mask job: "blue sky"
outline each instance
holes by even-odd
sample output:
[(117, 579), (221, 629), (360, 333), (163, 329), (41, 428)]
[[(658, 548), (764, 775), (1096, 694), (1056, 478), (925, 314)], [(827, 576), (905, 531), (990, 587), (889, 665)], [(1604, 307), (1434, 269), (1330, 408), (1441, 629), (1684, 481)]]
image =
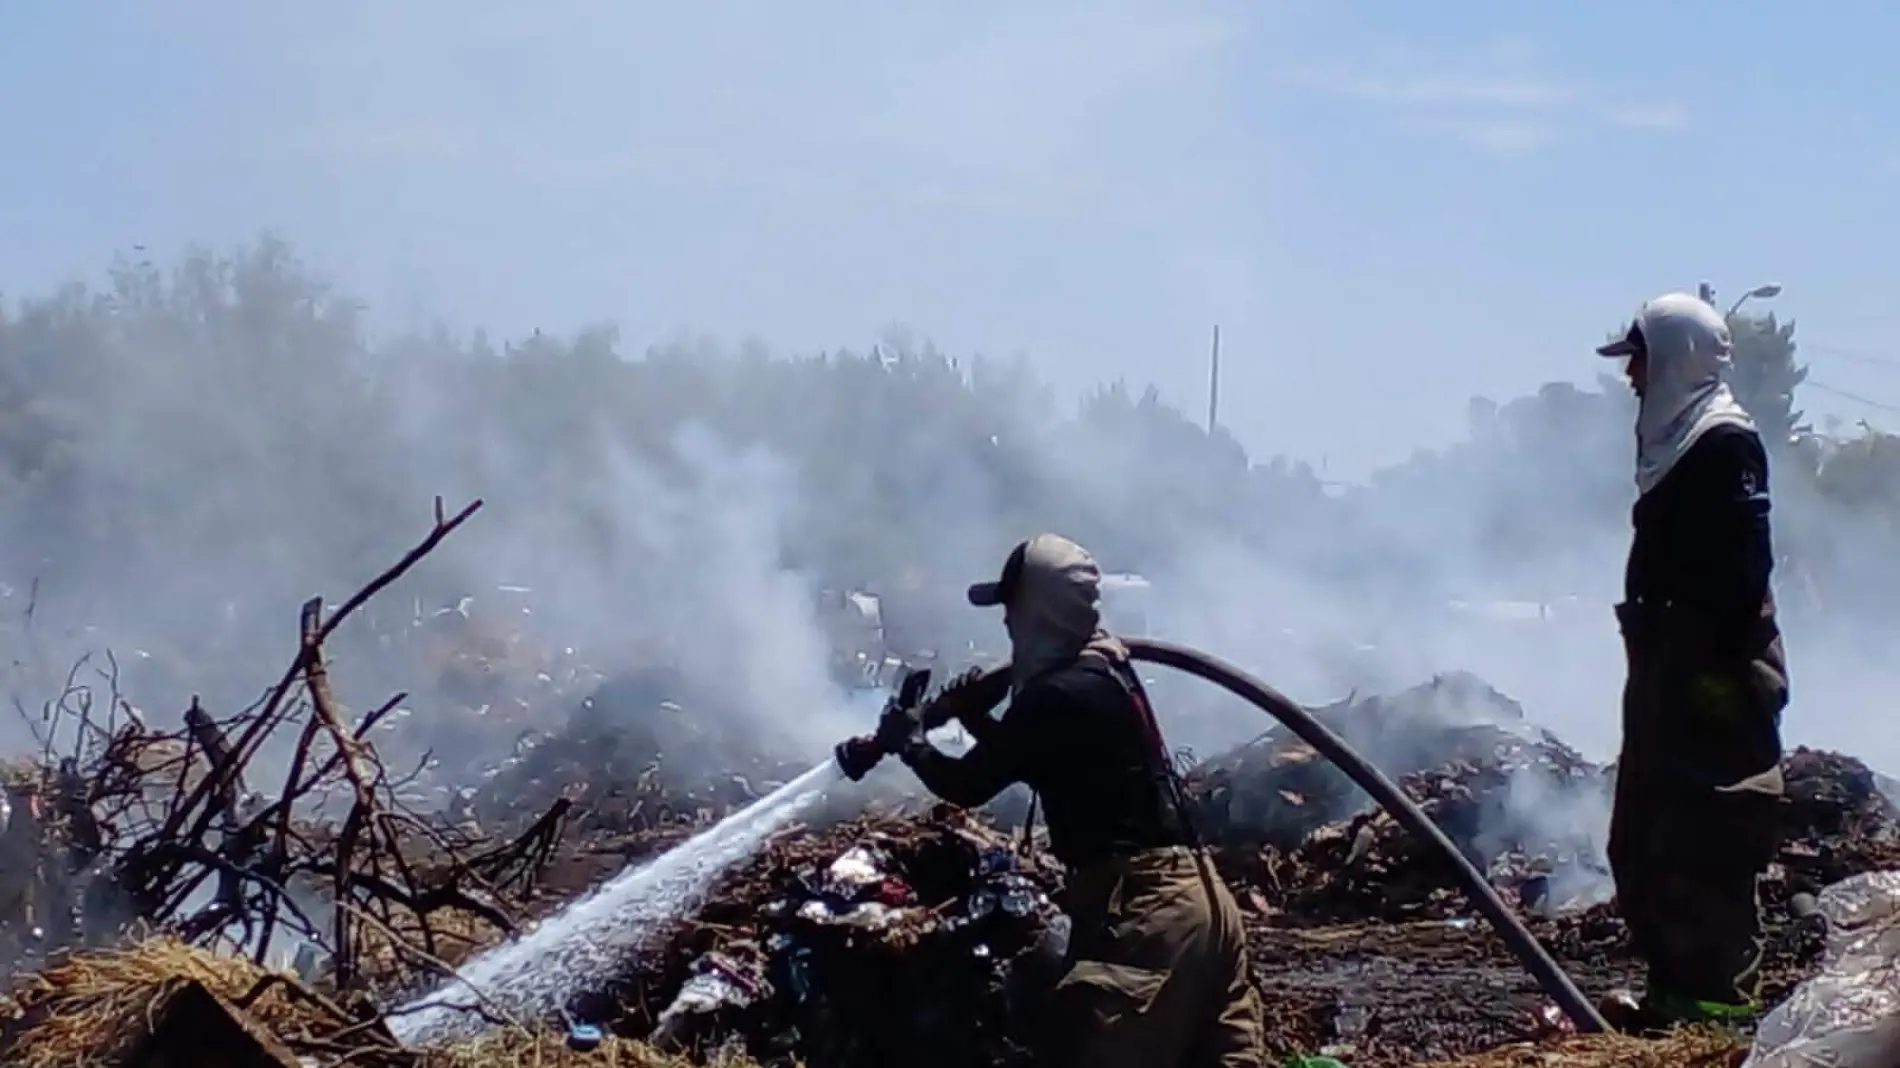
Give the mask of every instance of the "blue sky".
[[(395, 323), (436, 317), (510, 332), (615, 319), (634, 347), (684, 331), (799, 350), (865, 344), (895, 322), (956, 352), (1027, 353), (1064, 386), (1126, 376), (1199, 411), (1209, 326), (1221, 322), (1227, 350), (1223, 415), (1256, 454), (1293, 453), (1348, 477), (1458, 434), (1469, 395), (1514, 396), (1550, 379), (1596, 374), (1590, 347), (1645, 297), (1708, 278), (1729, 295), (1770, 279), (1788, 286), (1777, 306), (1800, 319), (1818, 382), (1900, 408), (1900, 141), (1900, 6), (1837, 0), (1820, 17), (1780, 4), (1280, 3), (1027, 0), (887, 3), (708, 0), (692, 4), (469, 0), (0, 3), (0, 93), (13, 104), (0, 166), (0, 290), (15, 294), (99, 271), (115, 249), (237, 242), (274, 229)], [(1900, 429), (1900, 414), (1811, 393), (1808, 409)]]

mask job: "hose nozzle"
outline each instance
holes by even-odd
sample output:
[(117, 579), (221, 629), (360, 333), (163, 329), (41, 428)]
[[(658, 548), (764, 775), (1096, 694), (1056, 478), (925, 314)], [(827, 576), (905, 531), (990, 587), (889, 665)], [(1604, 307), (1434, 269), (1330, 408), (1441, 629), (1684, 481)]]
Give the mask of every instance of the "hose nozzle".
[(889, 754), (890, 744), (884, 730), (892, 721), (915, 721), (917, 708), (927, 690), (931, 672), (928, 668), (908, 670), (897, 691), (887, 703), (880, 719), (879, 731), (847, 740), (835, 746), (834, 755), (842, 773), (853, 782), (860, 781)]
[(835, 747), (834, 755), (841, 771), (850, 781), (859, 782), (882, 761), (886, 754), (873, 735), (864, 735), (841, 742)]

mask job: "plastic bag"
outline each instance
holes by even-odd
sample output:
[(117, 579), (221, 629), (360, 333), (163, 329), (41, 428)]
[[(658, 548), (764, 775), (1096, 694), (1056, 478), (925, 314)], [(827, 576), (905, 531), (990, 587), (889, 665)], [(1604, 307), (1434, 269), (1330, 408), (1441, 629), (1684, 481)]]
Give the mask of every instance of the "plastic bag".
[(1817, 897), (1818, 910), (1829, 925), (1821, 972), (1797, 988), (1790, 997), (1762, 1018), (1744, 1068), (1893, 1068), (1900, 1065), (1900, 870), (1860, 874), (1830, 886)]
[(673, 1001), (661, 1014), (648, 1042), (669, 1051), (683, 1046), (686, 1035), (701, 1020), (729, 1010), (745, 1009), (771, 992), (752, 961), (742, 961), (723, 953), (713, 951), (704, 954), (693, 963), (690, 975)]

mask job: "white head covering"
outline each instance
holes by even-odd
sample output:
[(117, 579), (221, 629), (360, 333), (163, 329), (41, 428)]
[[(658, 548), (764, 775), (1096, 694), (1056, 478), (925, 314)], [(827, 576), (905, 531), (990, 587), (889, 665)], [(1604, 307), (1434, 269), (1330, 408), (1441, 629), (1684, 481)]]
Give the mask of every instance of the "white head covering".
[(1645, 303), (1625, 338), (1596, 350), (1605, 357), (1629, 357), (1641, 348), (1647, 356), (1646, 384), (1638, 404), (1636, 479), (1640, 496), (1654, 489), (1702, 435), (1718, 426), (1735, 425), (1754, 429), (1755, 424), (1724, 381), (1732, 353), (1731, 334), (1721, 314), (1698, 297), (1676, 291)]
[(1100, 570), (1092, 555), (1075, 542), (1054, 534), (1040, 534), (1018, 545), (1012, 552), (998, 581), (975, 584), (968, 590), (970, 603), (980, 606), (1008, 605), (1012, 648), (1012, 689), (1018, 693), (1031, 679), (1074, 661), (1086, 649), (1094, 649), (1113, 659), (1126, 660), (1126, 648), (1101, 629), (1099, 612)]

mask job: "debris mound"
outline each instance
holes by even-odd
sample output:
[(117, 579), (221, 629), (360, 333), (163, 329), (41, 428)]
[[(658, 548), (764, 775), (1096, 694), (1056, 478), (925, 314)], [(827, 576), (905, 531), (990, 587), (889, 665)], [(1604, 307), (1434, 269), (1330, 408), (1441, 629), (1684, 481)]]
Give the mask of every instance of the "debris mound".
[[(1580, 754), (1526, 720), (1521, 706), (1472, 675), (1452, 672), (1395, 695), (1345, 699), (1311, 711), (1316, 719), (1391, 777), (1401, 779), (1462, 763), (1491, 764), (1507, 757), (1523, 764), (1542, 762), (1567, 775), (1589, 767)], [(1294, 849), (1321, 826), (1369, 810), (1372, 803), (1351, 780), (1285, 727), (1278, 725), (1256, 739), (1199, 765), (1188, 775), (1205, 824), (1224, 847), (1265, 845)]]
[(1814, 892), (1851, 875), (1870, 870), (1900, 867), (1900, 806), (1882, 788), (1879, 776), (1857, 758), (1801, 747), (1790, 752), (1782, 763), (1788, 803), (1784, 809), (1784, 839), (1780, 859), (1789, 892)]
[(1054, 982), (1066, 942), (1066, 923), (1050, 900), (1060, 881), (1046, 856), (1027, 852), (976, 814), (940, 805), (919, 816), (869, 816), (816, 833), (784, 837), (719, 887), (706, 907), (667, 935), (664, 948), (629, 979), (630, 1000), (611, 990), (582, 1013), (619, 1012), (614, 1029), (647, 1037), (659, 1048), (709, 1054), (736, 1040), (750, 1055), (770, 1063), (797, 1063), (814, 1068), (846, 1068), (897, 1063), (951, 1066), (1027, 1064), (1038, 994)]
[[(350, 716), (330, 691), (323, 643), (340, 619), (462, 521), (438, 513), (435, 532), (405, 560), (332, 613), (306, 605), (299, 653), (261, 707), (218, 721), (194, 705), (183, 731), (164, 734), (106, 710), (66, 760), (0, 770), (0, 950), (41, 973), (20, 978), (0, 1020), (0, 1063), (46, 1068), (110, 1056), (137, 1068), (179, 1030), (243, 1050), (259, 1065), (311, 1060), (386, 1068), (619, 1063), (1006, 1068), (1029, 1064), (1067, 941), (1059, 868), (1034, 842), (979, 813), (944, 807), (865, 810), (868, 793), (847, 787), (720, 882), (695, 911), (651, 932), (611, 980), (569, 1002), (565, 1021), (513, 1020), (487, 1006), (492, 1028), (476, 1042), (404, 1049), (379, 1010), (448, 979), (467, 957), (798, 776), (769, 738), (730, 729), (743, 718), (708, 703), (663, 669), (607, 679), (553, 734), (525, 733), (503, 765), (432, 813), (413, 808), (413, 781), (391, 774), (367, 739), (400, 700)], [(1462, 895), (1448, 869), (1298, 739), (1279, 728), (1191, 770), (1189, 791), (1225, 875), (1242, 899), (1271, 1054), (1330, 1054), (1357, 1068), (1436, 1063), (1466, 1067), (1735, 1064), (1740, 1046), (1689, 1033), (1658, 1043), (1574, 1036)], [(1318, 715), (1400, 783), (1519, 910), (1588, 995), (1636, 981), (1601, 854), (1615, 769), (1595, 766), (1526, 719), (1520, 706), (1471, 675), (1448, 674), (1398, 694), (1340, 701)], [(1821, 944), (1796, 899), (1856, 872), (1900, 866), (1900, 818), (1878, 775), (1846, 756), (1797, 748), (1786, 757), (1785, 842), (1764, 886), (1771, 1000), (1814, 972)], [(251, 758), (280, 750), (289, 761), (262, 784)], [(257, 966), (296, 954), (295, 976)]]
[[(1451, 1061), (1502, 1045), (1560, 1037), (1567, 1029), (1461, 892), (1446, 862), (1408, 835), (1343, 776), (1287, 731), (1277, 729), (1192, 771), (1190, 783), (1225, 874), (1251, 913), (1251, 951), (1276, 1050), (1326, 1051), (1356, 1066)], [(1349, 700), (1320, 710), (1320, 718), (1391, 774), (1518, 911), (1588, 995), (1640, 984), (1641, 972), (1610, 899), (1614, 888), (1602, 853), (1616, 769), (1595, 766), (1550, 735), (1525, 722), (1516, 704), (1469, 676), (1450, 675), (1390, 697)], [(1858, 872), (1900, 866), (1900, 820), (1877, 775), (1849, 756), (1795, 748), (1783, 761), (1788, 790), (1780, 858), (1762, 882), (1767, 938), (1763, 993), (1773, 1003), (1815, 972), (1821, 946), (1814, 927), (1795, 918), (1790, 900)], [(1637, 1044), (1539, 1048), (1522, 1063), (1641, 1064), (1681, 1053)]]
[[(1316, 711), (1316, 716), (1398, 782), (1478, 868), (1531, 909), (1545, 908), (1602, 890), (1609, 877), (1600, 855), (1612, 784), (1611, 776), (1550, 734), (1529, 724), (1518, 704), (1468, 673), (1452, 673), (1392, 696), (1342, 701)], [(1397, 922), (1464, 915), (1465, 902), (1446, 861), (1377, 808), (1352, 781), (1284, 727), (1276, 730), (1204, 764), (1188, 776), (1204, 826), (1219, 849), (1223, 872), (1236, 881), (1260, 889), (1285, 921), (1318, 924), (1379, 919)]]
[(563, 796), (580, 803), (583, 810), (577, 830), (590, 836), (639, 834), (709, 822), (758, 799), (806, 769), (773, 757), (789, 748), (753, 729), (755, 717), (737, 715), (671, 668), (642, 668), (609, 678), (571, 710), (561, 730), (547, 733), (528, 732), (516, 741), (516, 753), (470, 798), (472, 814), (484, 824), (512, 826), (533, 818)]

